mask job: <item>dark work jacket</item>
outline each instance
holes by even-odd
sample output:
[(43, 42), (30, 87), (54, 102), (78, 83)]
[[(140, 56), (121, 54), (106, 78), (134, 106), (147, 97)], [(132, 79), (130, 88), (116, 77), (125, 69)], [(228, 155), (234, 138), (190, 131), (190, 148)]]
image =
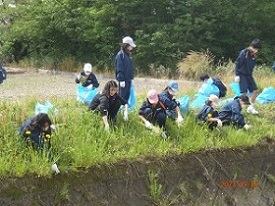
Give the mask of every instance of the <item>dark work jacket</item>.
[[(82, 77), (86, 79), (85, 82), (82, 83), (82, 86), (85, 87), (86, 87), (92, 84), (93, 86), (93, 88), (98, 88), (99, 86), (98, 80), (97, 79), (95, 75), (96, 74), (90, 73), (89, 76), (86, 76), (84, 71), (83, 71), (80, 73), (81, 77)], [(80, 79), (76, 78), (75, 81), (76, 83), (80, 83)]]
[(243, 75), (252, 75), (256, 62), (256, 55), (253, 53), (247, 48), (242, 50), (241, 51), (235, 63), (235, 74), (236, 76)]
[(152, 104), (147, 100), (145, 101), (144, 101), (140, 109), (139, 110), (139, 115), (145, 116), (145, 110), (148, 108), (150, 108), (152, 112), (153, 117), (154, 116), (160, 111), (164, 112), (165, 111), (165, 107), (164, 109), (163, 107), (160, 103), (159, 101), (155, 106)]
[(119, 82), (122, 81), (129, 81), (133, 79), (134, 79), (134, 70), (132, 58), (130, 53), (125, 51), (126, 50), (121, 49), (117, 54), (115, 58), (115, 72), (116, 78)]
[(244, 116), (241, 113), (242, 108), (241, 107), (239, 100), (240, 99), (236, 99), (231, 102), (230, 102), (223, 107), (219, 113), (219, 119), (223, 120), (226, 119), (230, 119), (234, 121), (234, 122), (238, 122)]
[(121, 105), (123, 105), (127, 104), (127, 101), (126, 101), (117, 93), (113, 96), (108, 97), (106, 94), (102, 93), (98, 93), (93, 99), (89, 107), (92, 110), (96, 110), (96, 109), (100, 111), (102, 117), (107, 115), (110, 108), (112, 108), (112, 105), (115, 104), (115, 101), (120, 101), (121, 103)]
[(197, 114), (196, 118), (196, 122), (198, 122), (202, 121), (207, 122), (209, 118), (216, 118), (217, 116), (216, 114), (218, 113), (209, 105), (204, 105), (201, 111)]
[(159, 99), (163, 104), (166, 108), (166, 109), (170, 110), (174, 110), (178, 105), (178, 104), (175, 99), (174, 100), (170, 94), (169, 94), (168, 90), (166, 90), (162, 91), (159, 95)]

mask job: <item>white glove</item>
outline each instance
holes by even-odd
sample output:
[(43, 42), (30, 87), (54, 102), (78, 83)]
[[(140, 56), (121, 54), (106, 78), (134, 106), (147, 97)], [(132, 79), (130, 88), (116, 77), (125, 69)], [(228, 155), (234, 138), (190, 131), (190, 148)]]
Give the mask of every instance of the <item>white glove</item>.
[(81, 75), (79, 73), (77, 76), (78, 81), (79, 80), (81, 79)]
[(91, 84), (86, 87), (88, 89), (92, 89), (93, 88), (93, 84)]
[(109, 125), (110, 124), (105, 124), (105, 128), (104, 128), (106, 132), (109, 132), (109, 128), (110, 130)]
[(177, 121), (178, 125), (180, 125), (183, 121), (183, 117), (182, 116), (178, 116)]
[(244, 126), (245, 130), (248, 130), (252, 127), (250, 125), (246, 124)]
[(145, 127), (148, 129), (153, 129), (153, 125), (148, 121), (145, 122)]
[(51, 127), (50, 128), (53, 130), (57, 129), (55, 128), (57, 127), (53, 124), (49, 126)]
[(222, 127), (222, 122), (219, 118), (217, 121), (217, 125), (218, 127)]
[(120, 87), (124, 88), (125, 86), (125, 81), (120, 81), (122, 82), (119, 82)]
[(238, 83), (240, 82), (240, 76), (235, 76), (235, 82)]
[(123, 117), (124, 121), (127, 121), (128, 119), (128, 111), (126, 109), (124, 112), (124, 116)]

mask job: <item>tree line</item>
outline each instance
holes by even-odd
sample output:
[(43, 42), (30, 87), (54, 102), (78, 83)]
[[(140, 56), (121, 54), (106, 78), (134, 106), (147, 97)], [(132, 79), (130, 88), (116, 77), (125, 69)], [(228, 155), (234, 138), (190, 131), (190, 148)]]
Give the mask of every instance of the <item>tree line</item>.
[(218, 61), (235, 60), (240, 49), (248, 46), (252, 39), (257, 38), (262, 39), (263, 47), (259, 54), (258, 59), (260, 64), (270, 64), (274, 61), (275, 40), (273, 36), (275, 32), (275, 24), (273, 11), (275, 3), (269, 0), (222, 0), (137, 0), (133, 1), (125, 0), (23, 0), (11, 1), (5, 0), (0, 7), (0, 58), (2, 62), (18, 62), (25, 59), (38, 62), (43, 59), (50, 59), (54, 67), (61, 61), (72, 58), (79, 62), (89, 62), (101, 69), (114, 69), (114, 57), (120, 47), (120, 42), (124, 36), (129, 35), (135, 40), (137, 47), (133, 54), (136, 68), (143, 73), (148, 73), (149, 68), (163, 66), (166, 70), (175, 71), (178, 63), (190, 51), (199, 51), (206, 48), (213, 53)]

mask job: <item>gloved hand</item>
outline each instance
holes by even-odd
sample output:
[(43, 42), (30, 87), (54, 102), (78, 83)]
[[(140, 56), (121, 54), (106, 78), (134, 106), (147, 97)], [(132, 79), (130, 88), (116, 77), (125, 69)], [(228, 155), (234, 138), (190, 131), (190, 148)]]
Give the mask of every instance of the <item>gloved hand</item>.
[(244, 127), (245, 130), (249, 130), (251, 127), (251, 125), (245, 124)]
[(145, 127), (148, 129), (153, 129), (153, 125), (148, 121), (145, 122)]
[(107, 132), (109, 132), (109, 128), (110, 130), (109, 125), (110, 124), (105, 124), (105, 126), (104, 130)]
[(178, 116), (177, 120), (176, 120), (179, 126), (183, 121), (183, 117), (182, 116)]
[(240, 76), (235, 76), (235, 82), (238, 83), (240, 82)]
[(128, 119), (128, 111), (126, 110), (125, 109), (123, 117), (124, 121), (127, 121)]
[(56, 128), (57, 127), (53, 124), (50, 125), (51, 130), (55, 130)]
[(91, 84), (86, 87), (88, 89), (93, 89), (93, 84)]
[(217, 125), (218, 127), (222, 127), (222, 122), (219, 118), (217, 121)]
[(122, 82), (119, 82), (120, 87), (124, 88), (125, 86), (125, 81), (120, 81)]
[(78, 81), (79, 80), (81, 79), (81, 75), (79, 73), (77, 76)]

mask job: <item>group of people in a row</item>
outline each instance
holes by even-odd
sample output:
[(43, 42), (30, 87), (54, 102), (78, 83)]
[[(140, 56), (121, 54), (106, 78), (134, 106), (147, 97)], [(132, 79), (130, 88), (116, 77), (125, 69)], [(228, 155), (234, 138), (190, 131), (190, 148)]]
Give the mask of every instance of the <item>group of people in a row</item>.
[[(245, 122), (244, 117), (241, 112), (245, 105), (250, 105), (247, 111), (254, 114), (258, 113), (253, 105), (258, 94), (258, 90), (254, 79), (252, 75), (255, 64), (256, 54), (259, 48), (261, 48), (261, 43), (259, 39), (255, 39), (251, 43), (249, 47), (242, 50), (239, 55), (236, 61), (235, 74), (235, 81), (239, 83), (242, 95), (237, 97), (222, 108), (220, 112), (215, 111), (220, 97), (211, 94), (201, 110), (196, 116), (196, 120), (198, 124), (205, 123), (212, 129), (217, 126), (219, 127), (225, 125), (232, 124), (239, 128), (243, 128), (248, 129), (250, 126)], [(136, 47), (136, 45), (131, 37), (127, 36), (122, 41), (121, 49), (117, 54), (115, 58), (115, 72), (116, 80), (111, 80), (106, 83), (102, 91), (96, 94), (89, 105), (89, 109), (101, 115), (107, 132), (110, 128), (110, 122), (115, 122), (122, 105), (124, 105), (124, 111), (123, 116), (124, 120), (128, 120), (128, 102), (130, 95), (130, 90), (134, 76), (134, 69), (131, 54), (132, 49)], [(168, 83), (166, 88), (159, 93), (155, 90), (150, 90), (147, 94), (147, 98), (142, 104), (138, 113), (146, 128), (161, 131), (162, 137), (167, 137), (167, 133), (165, 125), (167, 117), (170, 117), (180, 125), (183, 121), (180, 106), (176, 99), (179, 88), (177, 81), (172, 80)], [(29, 138), (33, 144), (44, 147), (39, 138), (43, 135), (43, 141), (50, 141), (51, 127), (52, 123), (46, 114), (39, 114), (25, 122), (21, 128), (21, 133), (26, 139)], [(85, 87), (92, 89), (98, 88), (99, 84), (95, 75), (92, 71), (92, 64), (85, 64), (82, 72), (77, 77), (75, 81)], [(251, 102), (250, 102), (246, 91), (252, 92)], [(219, 96), (224, 97), (226, 93)]]

